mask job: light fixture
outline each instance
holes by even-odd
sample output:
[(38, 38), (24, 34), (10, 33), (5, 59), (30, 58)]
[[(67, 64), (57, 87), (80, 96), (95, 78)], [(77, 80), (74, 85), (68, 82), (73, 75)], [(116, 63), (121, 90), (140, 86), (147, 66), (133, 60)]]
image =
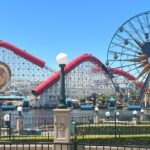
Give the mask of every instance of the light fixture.
[(108, 110), (105, 114), (105, 115), (107, 119), (108, 120), (109, 120), (110, 114), (110, 112)]
[(67, 54), (63, 53), (60, 53), (56, 56), (56, 60), (59, 65), (64, 65), (62, 64), (66, 65), (68, 62), (68, 58)]
[(95, 111), (97, 115), (98, 114), (99, 108), (97, 107), (95, 107)]
[(134, 117), (136, 117), (137, 113), (137, 111), (135, 109), (133, 112)]
[(119, 116), (121, 114), (118, 112), (116, 112), (116, 116)]
[(21, 115), (22, 109), (22, 107), (20, 106), (18, 106), (17, 109), (19, 115)]
[(8, 114), (4, 115), (4, 119), (5, 127), (9, 128), (10, 126), (10, 116), (11, 115)]
[(66, 103), (65, 88), (65, 77), (64, 68), (65, 66), (68, 62), (68, 58), (67, 54), (63, 53), (59, 53), (56, 57), (56, 60), (59, 65), (61, 69), (60, 80), (60, 96), (59, 101), (58, 108), (63, 108), (61, 109), (67, 108)]
[(144, 109), (141, 109), (141, 113), (144, 114)]

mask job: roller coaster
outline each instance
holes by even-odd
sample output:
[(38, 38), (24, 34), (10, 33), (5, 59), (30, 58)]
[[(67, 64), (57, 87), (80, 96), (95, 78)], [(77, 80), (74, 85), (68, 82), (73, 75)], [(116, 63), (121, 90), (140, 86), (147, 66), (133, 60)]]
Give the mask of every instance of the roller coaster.
[[(59, 88), (60, 84), (59, 82), (60, 72), (55, 72), (54, 68), (48, 67), (44, 61), (9, 43), (4, 41), (0, 41), (1, 53), (0, 57), (0, 61), (6, 64), (10, 68), (11, 76), (6, 85), (1, 88), (1, 92), (5, 95), (9, 95), (11, 91), (19, 91), (21, 95), (30, 96), (28, 97), (33, 97), (32, 94), (36, 96), (37, 101), (41, 102), (45, 104), (52, 103), (50, 104), (54, 105), (58, 102), (59, 92)], [(85, 54), (78, 57), (68, 64), (65, 69), (66, 79), (66, 93), (68, 96), (77, 97), (87, 96), (95, 92), (98, 93), (114, 93), (115, 91), (111, 82), (109, 75), (110, 70), (114, 74), (118, 74), (128, 80), (136, 80), (133, 76), (119, 69), (115, 69), (109, 68), (109, 69), (97, 58), (90, 54)], [(136, 85), (140, 87), (142, 83), (139, 83)]]
[[(132, 90), (137, 92), (137, 101), (141, 104), (145, 98), (149, 93), (149, 76), (150, 69), (149, 52), (150, 44), (149, 35), (150, 31), (149, 26), (149, 22), (150, 12), (145, 12), (140, 14), (133, 17), (121, 25), (114, 35), (112, 39), (108, 48), (106, 66), (97, 58), (91, 54), (84, 54), (76, 58), (72, 61), (66, 65), (65, 69), (66, 83), (66, 95), (72, 97), (77, 98), (90, 95), (94, 93), (105, 93), (116, 94), (130, 97), (129, 91), (132, 87)], [(25, 51), (7, 42), (0, 40), (0, 91), (1, 95), (10, 95), (12, 90), (18, 91), (21, 95), (30, 97), (31, 101), (36, 99), (36, 102), (40, 105), (55, 105), (58, 103), (60, 83), (59, 81), (60, 77), (60, 71), (56, 71), (52, 68), (47, 65), (44, 61)]]

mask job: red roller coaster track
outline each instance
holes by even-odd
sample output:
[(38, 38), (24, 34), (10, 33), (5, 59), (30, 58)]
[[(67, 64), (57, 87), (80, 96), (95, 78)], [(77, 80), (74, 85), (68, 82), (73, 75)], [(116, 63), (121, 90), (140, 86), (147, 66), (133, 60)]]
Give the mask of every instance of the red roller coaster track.
[[(123, 70), (110, 68), (107, 70), (106, 66), (97, 58), (90, 54), (86, 54), (82, 55), (78, 57), (68, 64), (66, 65), (65, 70), (65, 74), (66, 74), (75, 68), (82, 63), (87, 61), (91, 62), (95, 64), (97, 64), (97, 66), (102, 68), (105, 72), (107, 74), (108, 74), (108, 70), (112, 71), (115, 74), (117, 74), (125, 77), (129, 79), (130, 80), (136, 80), (136, 78), (130, 74), (124, 71)], [(37, 96), (43, 93), (44, 92), (55, 83), (59, 80), (60, 76), (60, 71), (57, 72), (49, 78), (40, 84), (35, 88), (32, 91), (33, 94)], [(141, 87), (143, 85), (142, 83), (138, 83), (137, 86)]]
[[(125, 77), (129, 79), (130, 80), (136, 80), (136, 78), (130, 74), (124, 71), (119, 69), (109, 68), (107, 69), (103, 63), (97, 58), (90, 54), (85, 54), (78, 57), (71, 62), (67, 65), (66, 64), (65, 70), (65, 74), (66, 74), (75, 68), (79, 65), (84, 62), (89, 61), (95, 64), (97, 64), (97, 66), (102, 68), (105, 72), (107, 75), (109, 70), (113, 72), (113, 74), (117, 74)], [(37, 65), (42, 68), (45, 66), (45, 62), (42, 60), (19, 48), (7, 42), (0, 40), (0, 47), (2, 47), (8, 49), (13, 52), (17, 55), (31, 62), (32, 63)], [(43, 93), (44, 92), (51, 86), (59, 80), (60, 76), (60, 72), (59, 71), (57, 72), (45, 81), (38, 85), (37, 87), (32, 90), (33, 94), (35, 94), (37, 96)], [(143, 87), (143, 83), (137, 83), (135, 84), (139, 87)]]
[(42, 60), (34, 56), (19, 48), (18, 48), (15, 46), (7, 42), (0, 40), (0, 47), (6, 48), (10, 50), (15, 53), (15, 54), (20, 56), (21, 57), (22, 57), (27, 60), (33, 63), (34, 64), (35, 64), (42, 68), (45, 66), (45, 62)]

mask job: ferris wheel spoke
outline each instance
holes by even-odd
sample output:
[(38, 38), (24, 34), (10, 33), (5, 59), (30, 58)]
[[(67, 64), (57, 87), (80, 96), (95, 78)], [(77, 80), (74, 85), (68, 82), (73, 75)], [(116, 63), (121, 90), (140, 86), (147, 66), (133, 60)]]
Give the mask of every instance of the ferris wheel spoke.
[(129, 53), (124, 53), (120, 52), (110, 51), (110, 53), (116, 54), (129, 56), (133, 57), (137, 57), (139, 56), (128, 54)]
[[(140, 47), (138, 47), (132, 43), (128, 40), (128, 43), (133, 47), (140, 51), (141, 51)], [(127, 40), (121, 36), (122, 35), (116, 34), (116, 36), (117, 36), (123, 40), (123, 41)], [(133, 41), (135, 38), (132, 37)]]
[(136, 62), (140, 62), (144, 63), (145, 62), (147, 57), (146, 56), (142, 56), (137, 58), (126, 59), (123, 61)]
[(146, 12), (146, 18), (147, 26), (149, 30), (150, 33), (150, 26), (148, 14)]
[(115, 59), (111, 59), (108, 61), (112, 62), (116, 62), (114, 61), (118, 62), (122, 62), (127, 61), (128, 63), (128, 60), (126, 59), (117, 59), (119, 60)]
[[(124, 30), (135, 42), (141, 49), (142, 47), (142, 46), (141, 42), (134, 37), (133, 36), (131, 33), (124, 28)], [(142, 39), (142, 41), (143, 41), (143, 40)]]
[(147, 88), (150, 76), (150, 74), (149, 72), (144, 83), (144, 85), (142, 89), (138, 98), (139, 101), (141, 102), (143, 99), (146, 92), (146, 88)]
[(141, 80), (141, 83), (144, 83), (146, 79), (148, 74), (150, 73), (148, 71), (143, 77)]
[(127, 65), (122, 65), (119, 67), (115, 67), (117, 68), (120, 69), (118, 68), (123, 68), (131, 66), (135, 66), (137, 64), (142, 64), (140, 63), (136, 63)]
[(128, 23), (130, 26), (134, 31), (141, 40), (142, 41), (144, 42), (144, 40), (137, 30), (135, 26), (133, 25), (131, 21), (128, 22)]
[(139, 47), (142, 48), (143, 46), (143, 45), (139, 40), (134, 38), (134, 40)]
[(142, 68), (148, 65), (147, 63), (143, 63), (137, 68)]
[(131, 51), (135, 53), (138, 53), (140, 51), (137, 51), (131, 48), (129, 48), (120, 44), (113, 42), (111, 43), (123, 49), (126, 49), (127, 51)]
[(137, 19), (140, 26), (145, 36), (146, 31), (145, 33), (145, 31), (140, 18), (141, 17), (137, 16)]
[(150, 66), (148, 65), (146, 66), (145, 66), (138, 76), (137, 79), (138, 79), (144, 75), (146, 73), (150, 71)]
[(133, 71), (138, 69), (138, 67), (137, 67), (130, 69), (125, 72), (129, 73)]

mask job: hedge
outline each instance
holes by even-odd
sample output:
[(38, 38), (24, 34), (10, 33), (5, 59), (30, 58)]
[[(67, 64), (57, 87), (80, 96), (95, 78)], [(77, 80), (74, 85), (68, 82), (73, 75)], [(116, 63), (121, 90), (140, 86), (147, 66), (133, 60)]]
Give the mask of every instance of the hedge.
[(101, 125), (103, 124), (99, 125), (90, 124), (88, 125), (77, 125), (76, 128), (76, 134), (79, 135), (84, 135), (82, 134), (87, 135), (111, 135), (118, 134), (123, 135), (121, 134), (125, 135), (124, 134), (130, 135), (139, 134), (137, 135), (144, 134), (150, 134), (150, 126), (148, 125), (120, 125)]

